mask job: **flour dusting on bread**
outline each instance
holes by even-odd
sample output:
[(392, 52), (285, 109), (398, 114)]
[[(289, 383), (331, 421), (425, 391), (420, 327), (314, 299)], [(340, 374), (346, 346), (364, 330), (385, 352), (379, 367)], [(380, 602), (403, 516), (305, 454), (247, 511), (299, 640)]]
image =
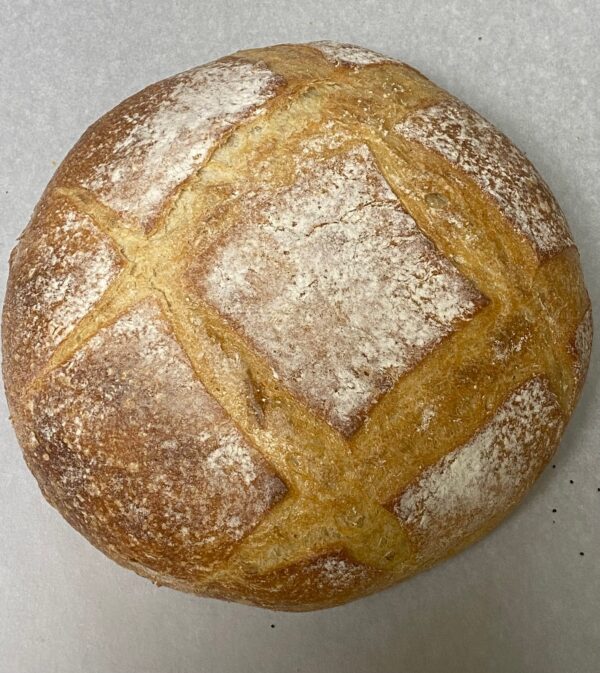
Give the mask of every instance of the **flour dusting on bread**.
[(498, 514), (503, 512), (519, 499), (554, 450), (562, 425), (560, 407), (545, 378), (535, 377), (526, 382), (511, 394), (482, 429), (470, 441), (447, 454), (436, 464), (427, 469), (402, 493), (393, 506), (393, 511), (412, 533), (422, 555), (432, 557), (458, 543)]
[[(276, 94), (283, 81), (263, 65), (250, 63), (239, 59), (228, 59), (189, 70), (166, 81), (163, 95), (154, 94), (149, 98), (148, 113), (141, 108), (127, 117), (128, 131), (118, 136), (113, 145), (106, 149), (110, 156), (105, 163), (98, 165), (90, 178), (82, 185), (97, 192), (104, 203), (119, 212), (136, 218), (147, 227), (151, 223), (175, 188), (201, 166), (220, 137), (235, 124), (261, 112), (263, 104)], [(141, 92), (140, 103), (148, 96)]]
[(330, 556), (319, 559), (312, 565), (317, 574), (317, 586), (322, 589), (326, 588), (330, 590), (340, 591), (351, 588), (357, 581), (364, 580), (368, 574), (365, 568), (342, 557)]
[(337, 65), (345, 65), (353, 67), (375, 64), (388, 63), (394, 63), (394, 60), (378, 52), (354, 45), (346, 43), (341, 43), (333, 41), (320, 41), (310, 43), (311, 46), (319, 50), (328, 60)]
[(535, 168), (515, 146), (489, 122), (465, 105), (452, 98), (412, 114), (394, 127), (395, 131), (407, 138), (418, 141), (427, 147), (438, 152), (476, 182), (483, 191), (494, 201), (516, 229), (532, 243), (536, 251), (542, 256), (553, 254), (574, 244), (567, 224), (559, 206)]
[[(28, 274), (32, 281), (31, 293), (38, 298), (32, 309), (35, 316), (46, 315), (50, 316), (47, 326), (48, 337), (55, 343), (75, 326), (105, 292), (114, 276), (114, 268), (117, 256), (109, 241), (95, 229), (90, 218), (69, 209), (61, 226), (51, 232), (52, 242), (48, 241), (48, 236), (37, 243), (40, 257), (37, 267), (31, 267)], [(83, 249), (77, 246), (86, 235), (95, 242), (91, 249)], [(66, 257), (62, 254), (65, 247), (70, 244), (75, 248)], [(85, 269), (84, 275), (78, 273), (81, 269)]]
[(267, 189), (242, 201), (243, 221), (190, 272), (191, 279), (218, 310), (237, 325), (258, 350), (271, 361), (282, 381), (346, 435), (358, 427), (366, 410), (461, 321), (470, 319), (485, 301), (479, 292), (429, 241), (401, 205), (380, 172), (366, 146), (362, 145), (329, 158), (300, 153), (292, 186), (274, 192)]
[(81, 319), (85, 317), (103, 295), (120, 270), (121, 260), (111, 241), (96, 229), (90, 217), (74, 210), (63, 199), (57, 198), (36, 214), (12, 261), (12, 273), (18, 274), (20, 282), (8, 290), (9, 305), (15, 316), (16, 331), (12, 336), (15, 354), (27, 352), (28, 370), (21, 372), (28, 377), (33, 377), (52, 355), (61, 341), (69, 335)]
[[(84, 516), (87, 528), (94, 528), (123, 555), (131, 554), (154, 570), (161, 570), (160, 559), (153, 563), (149, 555), (160, 555), (160, 550), (185, 545), (192, 564), (208, 563), (246, 535), (285, 492), (285, 487), (259, 453), (253, 449), (194, 375), (190, 365), (154, 303), (146, 302), (98, 333), (66, 363), (51, 374), (44, 390), (36, 396), (31, 423), (40, 442), (40, 451), (46, 472), (53, 472), (53, 487), (76, 521)], [(104, 519), (100, 526), (92, 512), (101, 512)]]

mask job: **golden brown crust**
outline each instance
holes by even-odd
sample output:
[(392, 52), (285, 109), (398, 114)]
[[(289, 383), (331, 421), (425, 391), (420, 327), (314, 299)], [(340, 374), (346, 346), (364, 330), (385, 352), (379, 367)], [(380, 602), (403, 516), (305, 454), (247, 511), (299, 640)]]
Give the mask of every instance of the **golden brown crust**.
[(91, 338), (67, 363), (53, 370), (29, 400), (29, 423), (37, 442), (27, 459), (52, 502), (59, 503), (71, 522), (101, 547), (107, 547), (155, 571), (173, 574), (192, 581), (218, 560), (225, 558), (284, 494), (287, 489), (259, 453), (253, 449), (215, 401), (205, 391), (176, 342), (156, 303), (146, 301)]
[(387, 505), (411, 531), (411, 539), (416, 543), (419, 560), (429, 563), (445, 556), (448, 550), (458, 546), (490, 520), (508, 510), (519, 501), (553, 453), (564, 425), (561, 408), (544, 377), (533, 377), (513, 391), (469, 440), (446, 455), (435, 464), (427, 467)]
[(254, 574), (247, 571), (234, 581), (217, 581), (206, 586), (206, 594), (218, 598), (239, 601), (268, 608), (292, 611), (317, 609), (324, 606), (329, 607), (347, 602), (359, 592), (364, 595), (371, 592), (380, 585), (384, 574), (381, 570), (356, 561), (347, 551), (342, 549), (321, 553), (294, 563), (281, 566), (263, 574)]
[(55, 187), (83, 187), (92, 191), (100, 202), (110, 207), (132, 226), (140, 227), (147, 232), (157, 226), (160, 214), (166, 212), (176, 189), (201, 167), (220, 138), (241, 122), (254, 115), (285, 86), (285, 80), (261, 65), (255, 65), (237, 57), (229, 57), (190, 70), (152, 85), (125, 100), (89, 128), (59, 168), (53, 182)]
[(249, 50), (162, 81), (129, 98), (92, 126), (62, 163), (13, 254), (3, 317), (4, 379), (14, 424), (26, 459), (48, 500), (87, 538), (116, 561), (161, 584), (188, 591), (282, 609), (317, 609), (354, 599), (414, 574), (487, 533), (521, 499), (553, 452), (583, 385), (591, 343), (591, 314), (577, 254), (561, 210), (531, 164), (491, 125), (410, 67), (362, 48), (328, 42)]
[(12, 252), (10, 262), (10, 278), (4, 304), (3, 351), (11, 355), (4, 362), (4, 378), (8, 392), (20, 392), (42, 370), (60, 342), (73, 331), (78, 322), (91, 311), (122, 269), (124, 262), (113, 242), (95, 227), (92, 219), (72, 206), (65, 198), (51, 191), (39, 202), (29, 225), (20, 238), (18, 246)]

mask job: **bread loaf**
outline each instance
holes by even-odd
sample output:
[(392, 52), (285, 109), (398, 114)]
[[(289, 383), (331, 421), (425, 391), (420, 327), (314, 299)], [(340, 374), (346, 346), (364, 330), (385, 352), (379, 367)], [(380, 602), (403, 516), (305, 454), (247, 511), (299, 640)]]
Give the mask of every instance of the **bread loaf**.
[(389, 586), (457, 552), (493, 529), (523, 497), (553, 453), (579, 395), (588, 365), (592, 328), (590, 306), (572, 236), (560, 208), (532, 164), (489, 122), (407, 65), (353, 45), (321, 42), (244, 51), (153, 84), (120, 104), (88, 129), (52, 178), (13, 254), (3, 317), (4, 378), (13, 421), (26, 460), (48, 501), (87, 539), (115, 561), (158, 583), (194, 593), (278, 609), (305, 610), (332, 606)]

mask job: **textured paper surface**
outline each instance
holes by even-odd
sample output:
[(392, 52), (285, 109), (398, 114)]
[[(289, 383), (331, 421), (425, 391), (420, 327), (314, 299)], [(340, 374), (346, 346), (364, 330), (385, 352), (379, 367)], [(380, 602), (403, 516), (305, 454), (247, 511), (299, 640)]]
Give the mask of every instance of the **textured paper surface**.
[[(447, 563), (383, 593), (331, 611), (294, 615), (217, 602), (160, 589), (111, 563), (73, 531), (44, 501), (23, 462), (2, 399), (0, 467), (0, 673), (248, 673), (342, 672), (501, 673), (596, 673), (600, 659), (600, 421), (596, 348), (586, 389), (556, 457), (518, 511), (488, 538)], [(340, 0), (335, 3), (231, 0), (225, 3), (158, 1), (100, 2), (0, 0), (0, 187), (1, 287), (5, 284), (8, 255), (57, 164), (88, 124), (123, 98), (151, 82), (235, 50), (278, 42), (328, 39), (355, 42), (410, 63), (491, 119), (527, 153), (551, 186), (567, 216), (579, 247), (593, 303), (600, 298), (600, 146), (600, 52), (597, 34), (600, 6), (596, 1), (561, 0), (533, 2)]]

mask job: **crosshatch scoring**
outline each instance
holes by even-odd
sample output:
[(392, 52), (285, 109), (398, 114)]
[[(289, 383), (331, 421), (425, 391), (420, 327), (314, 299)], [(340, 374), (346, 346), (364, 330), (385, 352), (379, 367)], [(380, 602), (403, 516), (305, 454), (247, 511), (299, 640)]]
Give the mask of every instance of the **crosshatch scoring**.
[[(527, 159), (491, 125), (406, 65), (360, 47), (324, 42), (244, 51), (149, 87), (120, 105), (89, 129), (59, 169), (13, 255), (4, 314), (4, 370), (11, 410), (26, 459), (46, 496), (80, 532), (115, 560), (156, 582), (197, 593), (286, 609), (311, 609), (340, 603), (389, 585), (448, 555), (488, 531), (520, 500), (554, 450), (581, 388), (591, 345), (591, 314), (571, 235), (558, 205)], [(424, 368), (438, 363), (464, 343), (454, 357), (465, 405), (489, 393), (492, 405), (479, 405), (471, 430), (453, 428), (445, 434), (462, 438), (440, 455), (402, 444), (402, 435), (416, 430), (433, 446), (447, 446), (439, 421), (449, 400), (425, 407), (411, 395)], [(486, 248), (457, 249), (443, 227), (462, 222), (494, 235), (496, 286), (484, 272)], [(496, 390), (484, 375), (487, 360), (501, 357), (481, 335), (496, 322), (516, 334), (501, 354), (504, 373)], [(388, 407), (390, 399), (403, 401), (399, 416)], [(427, 208), (447, 219), (423, 221)], [(414, 195), (430, 183), (431, 188), (417, 204)]]

